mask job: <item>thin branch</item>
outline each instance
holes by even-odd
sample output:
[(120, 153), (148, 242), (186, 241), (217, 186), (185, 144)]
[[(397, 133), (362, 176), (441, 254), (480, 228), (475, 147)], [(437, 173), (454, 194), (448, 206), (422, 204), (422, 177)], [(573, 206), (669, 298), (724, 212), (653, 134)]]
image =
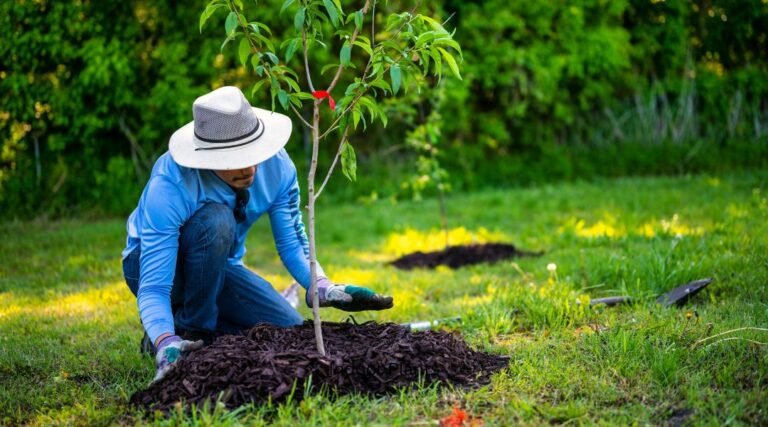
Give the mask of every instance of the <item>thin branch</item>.
[(441, 25), (444, 26), (455, 16), (456, 12), (454, 12), (449, 15), (449, 17), (444, 20)]
[(315, 221), (315, 205), (316, 197), (314, 189), (315, 187), (315, 176), (317, 167), (318, 149), (319, 141), (318, 134), (320, 116), (319, 111), (320, 100), (315, 100), (313, 104), (312, 155), (308, 177), (308, 192), (309, 250), (310, 272), (311, 281), (310, 290), (312, 301), (312, 307), (314, 328), (317, 347), (321, 356), (325, 356), (326, 353), (323, 341), (319, 308), (319, 297), (317, 285), (317, 263)]
[(372, 45), (376, 44), (375, 43), (375, 14), (376, 2), (373, 3), (371, 17), (372, 17), (371, 21), (371, 36), (370, 40)]
[(337, 163), (342, 151), (342, 148), (346, 140), (349, 129), (347, 125), (340, 141), (339, 147), (332, 163), (321, 185), (317, 191), (315, 195), (315, 200), (319, 197), (329, 180)]
[(302, 37), (303, 51), (304, 63), (307, 80), (308, 85), (311, 92), (315, 92), (311, 76), (308, 59), (308, 52), (307, 41), (306, 28), (302, 26)]
[(754, 327), (741, 327), (743, 328), (738, 328), (730, 330), (725, 331), (697, 341), (693, 344), (693, 348), (694, 347), (704, 342), (720, 336), (735, 332), (747, 330), (755, 331), (768, 332), (768, 329), (764, 328)]
[(293, 110), (296, 115), (305, 126), (311, 129), (314, 129), (314, 127), (306, 121), (299, 111), (296, 108), (293, 104), (290, 104), (291, 109)]
[(329, 132), (331, 132), (338, 129), (339, 127), (340, 126), (336, 126), (332, 128), (329, 128)]
[(142, 148), (131, 130), (126, 123), (122, 115), (118, 120), (118, 126), (123, 134), (129, 142), (131, 147), (132, 155), (135, 158), (134, 163), (140, 178), (144, 175), (145, 171), (152, 168), (152, 162), (147, 158), (146, 154)]
[(705, 347), (707, 347), (727, 341), (734, 341), (732, 340), (745, 341), (754, 344), (763, 346), (768, 345), (768, 342), (762, 342), (745, 338), (737, 337), (727, 337), (729, 338), (724, 338), (720, 340), (715, 341), (706, 345)]
[[(344, 65), (340, 64), (333, 79), (327, 90), (330, 93), (337, 84), (343, 69)], [(354, 44), (360, 30), (356, 27), (349, 41), (350, 47)], [(362, 9), (362, 14), (364, 19), (370, 5), (370, 0), (367, 0)], [(375, 16), (372, 18), (375, 19)]]

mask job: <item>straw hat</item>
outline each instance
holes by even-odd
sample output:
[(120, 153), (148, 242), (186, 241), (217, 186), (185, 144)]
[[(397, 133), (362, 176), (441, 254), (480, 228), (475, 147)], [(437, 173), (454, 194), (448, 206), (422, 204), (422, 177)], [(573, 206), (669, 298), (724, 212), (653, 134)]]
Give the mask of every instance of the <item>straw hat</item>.
[(174, 160), (182, 166), (200, 169), (225, 170), (246, 168), (261, 163), (278, 153), (286, 145), (292, 130), (292, 124), (290, 118), (284, 115), (251, 106), (238, 87), (226, 86), (215, 90), (196, 99), (193, 104), (193, 121), (178, 129), (171, 137), (169, 144), (169, 150)]

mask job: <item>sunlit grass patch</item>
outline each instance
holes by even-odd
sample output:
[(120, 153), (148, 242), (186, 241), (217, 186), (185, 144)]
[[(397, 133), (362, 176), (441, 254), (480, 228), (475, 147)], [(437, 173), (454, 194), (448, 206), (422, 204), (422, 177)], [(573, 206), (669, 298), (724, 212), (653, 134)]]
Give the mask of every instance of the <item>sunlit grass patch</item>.
[(25, 297), (15, 297), (11, 294), (5, 296), (0, 306), (0, 323), (15, 316), (48, 317), (54, 318), (73, 317), (91, 317), (108, 314), (118, 306), (123, 306), (134, 297), (124, 282), (117, 282), (98, 288), (90, 288), (86, 291), (57, 296), (42, 300)]
[(603, 237), (614, 238), (623, 237), (627, 235), (626, 227), (618, 223), (615, 214), (607, 213), (603, 213), (603, 217), (594, 223), (588, 224), (586, 220), (573, 217), (569, 218), (558, 230), (561, 234), (568, 233), (572, 233), (577, 236), (586, 238)]
[(365, 286), (369, 286), (376, 283), (378, 278), (378, 275), (376, 271), (372, 269), (368, 269), (345, 267), (333, 268), (333, 277), (336, 282), (341, 283), (351, 283)]
[[(427, 231), (423, 231), (407, 227), (404, 231), (390, 234), (387, 237), (382, 248), (382, 252), (391, 255), (398, 256), (418, 251), (427, 252), (445, 249), (446, 243), (446, 236), (443, 230), (433, 229)], [(484, 227), (479, 227), (474, 232), (463, 226), (450, 229), (448, 233), (448, 241), (450, 245), (477, 244), (481, 243), (505, 241), (506, 237), (502, 232), (490, 231)]]
[(620, 239), (629, 236), (639, 236), (649, 238), (659, 235), (664, 236), (698, 236), (704, 234), (706, 230), (704, 226), (685, 223), (677, 213), (673, 214), (672, 218), (646, 221), (636, 225), (620, 221), (616, 215), (609, 213), (603, 213), (602, 218), (589, 224), (585, 219), (573, 217), (569, 218), (558, 229), (559, 234), (571, 234), (583, 238), (599, 238)]

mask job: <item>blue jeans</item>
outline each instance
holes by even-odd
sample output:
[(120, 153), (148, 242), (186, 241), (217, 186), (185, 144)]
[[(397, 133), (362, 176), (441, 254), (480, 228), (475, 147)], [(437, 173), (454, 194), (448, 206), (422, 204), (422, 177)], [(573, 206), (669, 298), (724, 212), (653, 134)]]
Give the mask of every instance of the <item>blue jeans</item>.
[[(302, 324), (303, 320), (296, 310), (264, 279), (242, 265), (233, 265), (228, 262), (228, 257), (235, 240), (236, 225), (232, 210), (223, 204), (209, 203), (195, 213), (180, 230), (179, 249), (171, 295), (171, 304), (177, 334), (186, 333), (208, 336), (229, 333), (236, 333), (262, 322), (284, 327)], [(140, 276), (140, 247), (134, 250), (123, 262), (124, 277), (133, 294), (137, 296)]]

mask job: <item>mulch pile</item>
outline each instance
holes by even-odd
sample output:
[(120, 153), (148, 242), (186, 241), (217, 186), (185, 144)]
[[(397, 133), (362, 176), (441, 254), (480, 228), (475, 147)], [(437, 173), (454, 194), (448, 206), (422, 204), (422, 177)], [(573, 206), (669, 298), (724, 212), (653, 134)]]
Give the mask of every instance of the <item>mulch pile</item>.
[(218, 338), (213, 344), (191, 353), (177, 363), (162, 380), (133, 395), (130, 400), (131, 404), (151, 410), (169, 411), (178, 401), (199, 404), (219, 398), (230, 408), (252, 402), (281, 401), (292, 393), (295, 399), (303, 397), (307, 378), (311, 376), (312, 392), (323, 388), (340, 393), (359, 392), (373, 394), (382, 394), (423, 381), (427, 384), (438, 382), (464, 386), (478, 386), (488, 382), (491, 374), (508, 366), (508, 357), (474, 351), (455, 333), (436, 331), (413, 332), (402, 326), (390, 323), (380, 324), (369, 322), (363, 324), (323, 322), (323, 333), (327, 356), (322, 358), (316, 350), (313, 327), (310, 321), (301, 326), (290, 328), (281, 328), (268, 325), (258, 325), (242, 336), (229, 335)]
[(514, 245), (499, 243), (488, 243), (486, 244), (462, 245), (450, 246), (443, 250), (432, 252), (416, 252), (402, 256), (389, 264), (401, 269), (408, 270), (419, 268), (433, 269), (441, 264), (454, 269), (464, 266), (481, 263), (493, 263), (510, 258), (528, 256), (541, 256), (542, 252), (529, 252), (518, 250)]

